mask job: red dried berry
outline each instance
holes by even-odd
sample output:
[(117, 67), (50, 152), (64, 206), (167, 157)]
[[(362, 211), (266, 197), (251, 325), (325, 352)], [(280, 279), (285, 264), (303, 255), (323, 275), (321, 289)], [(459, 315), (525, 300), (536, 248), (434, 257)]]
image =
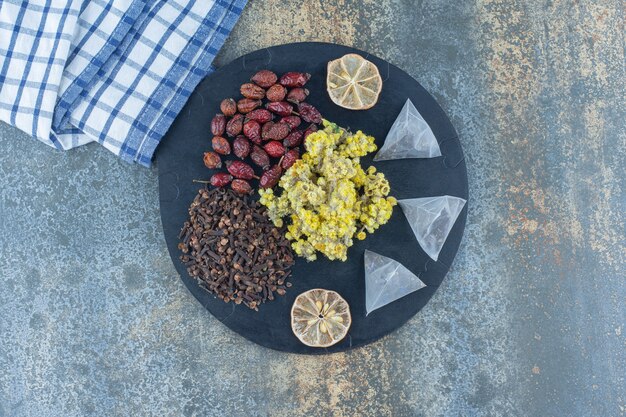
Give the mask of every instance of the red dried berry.
[(275, 84), (278, 78), (274, 72), (267, 70), (261, 70), (252, 76), (251, 81), (260, 86), (264, 88), (268, 88), (272, 85)]
[(289, 134), (291, 129), (287, 123), (279, 123), (269, 122), (263, 125), (261, 135), (263, 140), (281, 140), (285, 138)]
[(315, 124), (311, 124), (304, 132), (303, 140), (306, 140), (307, 136), (314, 132), (315, 132), (319, 129), (318, 128)]
[(231, 152), (231, 148), (229, 142), (224, 138), (220, 136), (214, 136), (212, 139), (212, 146), (214, 151), (222, 155), (229, 155)]
[(265, 90), (257, 85), (252, 83), (246, 83), (241, 85), (240, 90), (241, 93), (244, 97), (257, 100), (265, 97)]
[(225, 126), (226, 128), (226, 117), (222, 114), (216, 114), (213, 118), (211, 122), (211, 131), (214, 136), (222, 136), (224, 132)]
[(278, 158), (284, 155), (285, 153), (285, 148), (283, 144), (277, 141), (270, 141), (264, 145), (264, 149), (270, 157)]
[(309, 94), (309, 90), (299, 87), (300, 88), (295, 88), (291, 89), (287, 95), (287, 101), (297, 104), (303, 101), (305, 101)]
[(254, 170), (251, 166), (244, 162), (235, 160), (236, 161), (227, 161), (226, 165), (228, 172), (236, 178), (248, 180), (255, 178)]
[(296, 131), (292, 131), (284, 140), (283, 143), (285, 147), (292, 148), (299, 145), (300, 145), (303, 139), (304, 131), (298, 130), (294, 130)]
[(262, 101), (261, 100), (257, 100), (246, 98), (242, 98), (244, 99), (239, 100), (237, 104), (238, 111), (241, 113), (245, 114), (250, 112), (254, 110), (262, 105)]
[(203, 158), (204, 163), (207, 168), (212, 169), (217, 169), (221, 168), (222, 164), (220, 156), (217, 153), (213, 152), (205, 152)]
[(233, 180), (233, 176), (229, 174), (221, 172), (213, 175), (210, 179), (210, 183), (212, 186), (219, 187), (223, 187), (227, 185)]
[(279, 84), (274, 84), (267, 90), (266, 95), (267, 99), (270, 101), (274, 102), (278, 102), (284, 100), (284, 99), (287, 94), (287, 89), (283, 86)]
[(242, 131), (244, 116), (241, 114), (235, 114), (228, 122), (226, 126), (226, 132), (228, 136), (233, 137), (239, 135)]
[(251, 160), (258, 166), (265, 170), (269, 168), (270, 164), (270, 160), (268, 155), (260, 146), (254, 145), (250, 155)]
[(251, 150), (251, 145), (249, 140), (243, 135), (239, 135), (233, 142), (233, 153), (238, 157), (242, 159), (246, 158), (249, 154)]
[(280, 77), (280, 84), (286, 87), (292, 88), (299, 87), (303, 87), (308, 81), (311, 77), (311, 75), (307, 73), (295, 72), (289, 72)]
[(264, 124), (262, 124), (261, 137), (262, 135), (263, 140), (267, 140), (266, 137), (268, 133), (273, 127), (276, 123), (272, 121), (271, 121)]
[(280, 122), (283, 122), (288, 124), (292, 130), (298, 127), (301, 123), (301, 118), (295, 115), (289, 115), (291, 116), (286, 116), (281, 119)]
[(280, 102), (273, 102), (267, 103), (265, 107), (272, 112), (281, 116), (288, 116), (292, 114), (293, 110), (293, 106), (289, 103), (282, 101)]
[(234, 115), (237, 111), (237, 105), (234, 99), (230, 98), (227, 98), (222, 101), (220, 105), (220, 109), (225, 116), (230, 117)]
[(245, 180), (241, 179), (233, 179), (231, 184), (231, 188), (236, 192), (240, 194), (251, 194), (252, 192), (252, 188), (249, 183)]
[(295, 148), (288, 151), (283, 158), (281, 162), (281, 166), (285, 171), (289, 168), (299, 159), (300, 155), (300, 150), (299, 148)]
[(254, 120), (249, 120), (244, 124), (243, 129), (243, 134), (247, 137), (253, 142), (257, 144), (262, 144), (261, 133), (261, 125)]
[(266, 123), (272, 120), (274, 116), (271, 112), (265, 109), (258, 109), (252, 111), (246, 115), (246, 121), (251, 120), (257, 121), (257, 122), (261, 124)]
[(275, 186), (279, 181), (282, 174), (282, 169), (279, 165), (275, 165), (268, 170), (264, 172), (259, 181), (259, 186), (262, 188), (271, 188)]
[(303, 102), (298, 105), (298, 112), (303, 120), (310, 123), (320, 124), (322, 121), (322, 117), (319, 111), (313, 106), (307, 103)]

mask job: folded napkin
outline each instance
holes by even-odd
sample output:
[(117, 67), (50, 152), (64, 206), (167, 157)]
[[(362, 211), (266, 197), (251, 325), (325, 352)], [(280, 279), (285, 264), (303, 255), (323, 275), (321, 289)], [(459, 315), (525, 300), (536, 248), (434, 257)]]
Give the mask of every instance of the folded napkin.
[(0, 0), (0, 119), (59, 149), (68, 149), (93, 141), (98, 142), (126, 161), (149, 166), (157, 145), (199, 81), (213, 70), (211, 64), (240, 15), (247, 0), (167, 0), (155, 1), (133, 0), (60, 0), (34, 1)]

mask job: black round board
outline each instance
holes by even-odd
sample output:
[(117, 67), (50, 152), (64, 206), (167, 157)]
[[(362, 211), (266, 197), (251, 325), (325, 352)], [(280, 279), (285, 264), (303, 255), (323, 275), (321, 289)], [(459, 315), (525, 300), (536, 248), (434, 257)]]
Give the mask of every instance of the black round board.
[[(261, 305), (258, 312), (233, 303), (225, 303), (203, 289), (187, 273), (185, 267), (179, 259), (178, 235), (188, 216), (188, 208), (202, 184), (192, 183), (192, 179), (208, 179), (212, 173), (203, 165), (202, 153), (210, 149), (210, 123), (224, 97), (240, 98), (239, 87), (260, 69), (270, 69), (279, 74), (289, 71), (311, 72), (312, 77), (307, 86), (311, 93), (307, 101), (318, 107), (324, 117), (343, 127), (375, 136), (377, 146), (381, 147), (388, 131), (409, 97), (429, 125), (437, 138), (443, 156), (429, 159), (407, 159), (377, 162), (372, 161), (373, 154), (361, 159), (362, 167), (373, 165), (389, 179), (393, 196), (399, 199), (446, 195), (468, 198), (467, 174), (460, 143), (451, 122), (432, 96), (415, 80), (398, 68), (370, 54), (349, 47), (324, 43), (295, 43), (258, 50), (237, 59), (214, 72), (199, 84), (158, 148), (156, 159), (159, 175), (159, 186), (162, 223), (168, 248), (176, 268), (189, 290), (218, 320), (247, 339), (273, 349), (297, 353), (316, 354), (343, 351), (369, 343), (397, 329), (426, 305), (443, 280), (459, 247), (466, 221), (467, 205), (460, 214), (436, 262), (429, 258), (419, 245), (398, 205), (389, 222), (363, 241), (358, 241), (349, 249), (347, 262), (329, 261), (321, 255), (314, 263), (297, 258), (287, 294)], [(296, 295), (313, 288), (331, 289), (341, 294), (349, 303), (353, 320), (348, 336), (336, 345), (325, 349), (306, 347), (291, 333), (290, 310)], [(352, 111), (340, 108), (331, 101), (326, 92), (326, 63), (348, 53), (357, 53), (376, 64), (384, 81), (378, 103), (368, 111)], [(421, 278), (426, 287), (374, 311), (365, 317), (365, 287), (363, 258), (365, 248), (398, 261)]]

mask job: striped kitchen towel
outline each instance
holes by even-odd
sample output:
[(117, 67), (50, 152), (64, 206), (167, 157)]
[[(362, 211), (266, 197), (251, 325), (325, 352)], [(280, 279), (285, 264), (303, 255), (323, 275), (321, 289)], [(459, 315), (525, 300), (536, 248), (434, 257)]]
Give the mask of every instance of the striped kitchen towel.
[(0, 0), (0, 119), (59, 149), (68, 149), (93, 141), (98, 142), (126, 161), (149, 166), (156, 147), (200, 80), (213, 70), (211, 64), (240, 15), (247, 0), (163, 0), (157, 1), (135, 0)]

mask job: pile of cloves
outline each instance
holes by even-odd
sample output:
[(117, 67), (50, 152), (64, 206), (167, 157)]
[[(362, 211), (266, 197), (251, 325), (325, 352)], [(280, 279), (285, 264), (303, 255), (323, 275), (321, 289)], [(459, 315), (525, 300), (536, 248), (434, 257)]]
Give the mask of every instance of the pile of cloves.
[(290, 269), (294, 263), (294, 256), (289, 242), (284, 235), (284, 230), (275, 227), (267, 215), (264, 207), (247, 196), (242, 196), (230, 190), (222, 188), (211, 189), (201, 189), (189, 209), (190, 218), (184, 225), (179, 236), (182, 242), (178, 245), (183, 254), (180, 258), (187, 268), (188, 273), (197, 280), (201, 286), (226, 302), (242, 303), (250, 308), (258, 311), (258, 306), (266, 301), (274, 299), (274, 293), (284, 296), (286, 288), (292, 286), (287, 280), (291, 273)]

